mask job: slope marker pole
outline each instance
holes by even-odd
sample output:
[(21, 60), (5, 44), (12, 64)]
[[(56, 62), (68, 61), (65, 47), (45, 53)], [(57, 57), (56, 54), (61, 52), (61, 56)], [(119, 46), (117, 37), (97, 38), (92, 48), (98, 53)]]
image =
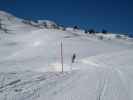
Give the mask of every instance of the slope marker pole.
[(63, 63), (63, 45), (61, 40), (61, 60), (62, 70), (63, 73), (64, 69), (63, 66), (64, 68)]

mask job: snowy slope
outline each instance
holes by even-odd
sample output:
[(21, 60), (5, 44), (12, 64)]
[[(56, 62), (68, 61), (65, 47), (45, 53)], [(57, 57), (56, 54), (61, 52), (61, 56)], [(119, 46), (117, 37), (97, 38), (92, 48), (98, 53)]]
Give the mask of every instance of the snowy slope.
[[(16, 17), (12, 15), (2, 11), (0, 11), (0, 24), (3, 24), (0, 28), (0, 100), (132, 100), (133, 98), (132, 94), (133, 90), (133, 85), (132, 87), (133, 79), (133, 71), (132, 67), (133, 63), (132, 61), (133, 49), (133, 44), (131, 40), (121, 38), (121, 39), (116, 38), (116, 35), (112, 34), (105, 35), (101, 34), (95, 35), (86, 35), (83, 31), (79, 30), (73, 30), (70, 28), (68, 28), (64, 31), (56, 27), (60, 27), (56, 23), (49, 21), (43, 20), (33, 24), (25, 22), (25, 20)], [(61, 41), (63, 45), (64, 71), (65, 72), (61, 73), (61, 56), (60, 58)], [(76, 62), (72, 64), (71, 59), (74, 52), (76, 55)], [(48, 26), (50, 27), (40, 27), (40, 25)], [(99, 39), (99, 36), (103, 36), (103, 39)]]

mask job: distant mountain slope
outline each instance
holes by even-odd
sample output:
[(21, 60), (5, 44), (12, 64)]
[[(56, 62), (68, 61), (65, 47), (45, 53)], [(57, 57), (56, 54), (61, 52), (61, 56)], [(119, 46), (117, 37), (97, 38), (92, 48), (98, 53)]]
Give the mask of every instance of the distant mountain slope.
[(41, 20), (35, 21), (27, 20), (15, 17), (15, 16), (6, 12), (2, 11), (0, 11), (0, 32), (2, 32), (2, 31), (6, 33), (25, 33), (35, 30), (44, 28), (57, 29), (63, 29), (63, 27), (59, 26), (54, 22), (47, 20)]

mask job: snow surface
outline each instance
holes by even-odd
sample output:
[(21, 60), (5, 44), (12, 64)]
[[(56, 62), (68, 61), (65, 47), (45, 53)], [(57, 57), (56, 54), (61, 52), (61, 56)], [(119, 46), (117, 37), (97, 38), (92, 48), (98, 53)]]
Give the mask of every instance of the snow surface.
[[(51, 28), (50, 29), (44, 28), (40, 28), (29, 24), (23, 23), (23, 20), (15, 17), (14, 16), (0, 10), (0, 19), (3, 21), (0, 23), (4, 24), (4, 28), (8, 29), (8, 32), (6, 32), (1, 29), (0, 34), (0, 100), (133, 100), (133, 95), (132, 97), (133, 89), (133, 67), (132, 69), (133, 61), (133, 44), (132, 40), (128, 39), (121, 38), (121, 39), (116, 38), (116, 35), (112, 34), (105, 35), (101, 34), (93, 35), (87, 35), (82, 32), (84, 31), (76, 30), (76, 31), (69, 28), (65, 31), (59, 29)], [(61, 41), (63, 45), (64, 68), (64, 72), (62, 72), (60, 49)], [(76, 59), (75, 63), (71, 64), (71, 58), (74, 52), (76, 55)], [(103, 36), (103, 39), (99, 38), (99, 36)], [(11, 16), (8, 18), (6, 17)]]

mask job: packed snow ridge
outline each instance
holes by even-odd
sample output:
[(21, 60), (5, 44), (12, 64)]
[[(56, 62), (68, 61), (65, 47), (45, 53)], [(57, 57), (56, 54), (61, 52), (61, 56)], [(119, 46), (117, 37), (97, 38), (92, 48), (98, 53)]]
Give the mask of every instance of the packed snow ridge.
[[(3, 11), (0, 11), (0, 100), (133, 100), (133, 85), (132, 87), (133, 81), (133, 61), (133, 39), (130, 38), (124, 35), (113, 34), (111, 33), (105, 34), (99, 33), (91, 34), (87, 33), (87, 35), (84, 30), (67, 27), (68, 28), (63, 27), (52, 21), (46, 20), (33, 21), (24, 19), (18, 18), (13, 15)], [(72, 58), (75, 53), (75, 59)], [(62, 61), (64, 66), (62, 68)], [(62, 49), (60, 48), (62, 43)], [(62, 51), (62, 57), (61, 54), (61, 49)], [(61, 59), (63, 57), (63, 62)]]

